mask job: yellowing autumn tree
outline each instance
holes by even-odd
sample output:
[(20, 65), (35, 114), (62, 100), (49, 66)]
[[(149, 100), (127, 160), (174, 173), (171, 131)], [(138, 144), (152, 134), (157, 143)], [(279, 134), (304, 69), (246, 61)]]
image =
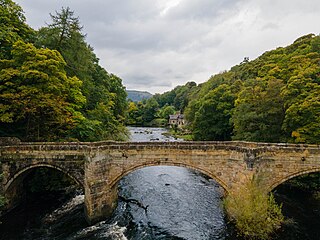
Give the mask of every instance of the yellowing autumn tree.
[[(81, 85), (81, 81), (75, 77), (71, 78), (66, 76), (64, 60), (58, 51), (46, 49), (39, 49), (31, 44), (24, 43), (23, 41), (19, 41), (14, 44), (11, 54), (12, 58), (8, 60), (4, 59), (0, 60), (0, 109), (1, 135), (17, 136), (24, 140), (56, 140), (77, 122), (77, 118), (81, 117), (81, 113), (78, 111), (86, 101), (80, 90)], [(11, 131), (15, 131), (14, 135)]]

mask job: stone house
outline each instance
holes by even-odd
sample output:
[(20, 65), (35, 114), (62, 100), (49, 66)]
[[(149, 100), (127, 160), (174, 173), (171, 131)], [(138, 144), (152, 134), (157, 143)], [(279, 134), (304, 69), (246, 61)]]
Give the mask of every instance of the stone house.
[(183, 114), (175, 114), (173, 115), (169, 115), (169, 124), (171, 127), (175, 125), (179, 128), (183, 127), (185, 125), (185, 121), (184, 116)]

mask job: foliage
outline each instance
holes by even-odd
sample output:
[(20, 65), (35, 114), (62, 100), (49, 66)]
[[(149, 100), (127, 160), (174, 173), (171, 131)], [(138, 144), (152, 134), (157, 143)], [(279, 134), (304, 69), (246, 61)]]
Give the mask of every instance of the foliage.
[(85, 35), (81, 33), (82, 27), (80, 24), (79, 18), (74, 16), (74, 12), (67, 8), (63, 8), (53, 16), (51, 13), (52, 23), (47, 26), (40, 29), (38, 33), (36, 44), (58, 50), (64, 58), (67, 64), (67, 74), (70, 76), (76, 76), (83, 81), (82, 91), (87, 100), (86, 104), (81, 113), (88, 119), (82, 119), (77, 127), (71, 131), (70, 138), (76, 138), (83, 141), (88, 140), (92, 141), (96, 140), (111, 139), (124, 139), (127, 134), (123, 124), (127, 108), (127, 104), (126, 99), (127, 95), (120, 78), (113, 74), (110, 74), (98, 64), (98, 60), (93, 51), (92, 47), (85, 42)]
[(34, 31), (26, 24), (26, 20), (24, 16), (22, 8), (12, 1), (10, 0), (0, 0), (0, 58), (10, 58), (12, 46), (16, 41), (21, 40), (27, 41), (33, 39)]
[(145, 105), (144, 107), (144, 111), (142, 116), (142, 120), (147, 123), (152, 121), (156, 116), (156, 115), (159, 105), (155, 99), (153, 98), (151, 98), (147, 100)]
[(296, 177), (293, 178), (283, 183), (291, 187), (295, 187), (305, 191), (311, 192), (315, 192), (319, 191), (320, 187), (320, 173), (319, 172), (315, 173), (311, 173)]
[(46, 141), (71, 139), (85, 141), (92, 141), (108, 139), (125, 139), (127, 132), (124, 126), (124, 121), (127, 108), (126, 92), (121, 80), (115, 74), (110, 74), (100, 66), (91, 46), (86, 43), (85, 36), (81, 31), (80, 21), (69, 8), (64, 8), (54, 15), (50, 14), (53, 22), (41, 28), (36, 32), (25, 24), (25, 19), (21, 7), (9, 0), (2, 0), (0, 7), (0, 44), (0, 107), (0, 135), (15, 136), (23, 140)]
[(281, 128), (281, 124), (284, 118), (283, 100), (280, 94), (281, 89), (284, 85), (282, 80), (269, 78), (267, 82), (265, 79), (257, 79), (254, 81), (247, 81), (238, 96), (233, 113), (234, 133), (235, 133), (233, 139), (252, 141), (280, 142), (283, 135)]
[(270, 237), (276, 230), (280, 228), (284, 221), (284, 218), (281, 212), (281, 206), (277, 205), (272, 194), (268, 195), (260, 189), (256, 179), (253, 179), (243, 186), (236, 192), (227, 196), (224, 202), (226, 211), (231, 219), (235, 224), (240, 234), (249, 239), (270, 239)]
[(167, 104), (160, 108), (158, 103), (155, 98), (151, 98), (140, 102), (129, 102), (128, 110), (127, 113), (126, 124), (130, 125), (143, 126), (166, 126), (168, 123), (169, 115), (174, 114), (177, 112), (174, 107)]
[(129, 125), (142, 125), (142, 118), (143, 110), (143, 106), (142, 102), (137, 103), (133, 102), (129, 102), (128, 107), (126, 120), (126, 124)]
[(77, 118), (80, 114), (78, 111), (85, 102), (85, 99), (80, 90), (81, 82), (75, 77), (67, 77), (64, 69), (65, 63), (59, 52), (47, 49), (38, 49), (31, 44), (27, 44), (21, 41), (17, 41), (13, 46), (11, 60), (0, 60), (1, 71), (0, 72), (0, 96), (1, 100), (0, 120), (3, 124), (1, 126), (0, 131), (6, 135), (10, 135), (13, 127), (17, 135), (23, 140), (38, 140), (36, 141), (56, 140), (63, 135), (63, 133), (76, 124)]
[(168, 123), (169, 116), (178, 112), (183, 113), (185, 108), (188, 104), (189, 98), (196, 86), (196, 83), (192, 82), (188, 82), (188, 83), (182, 86), (178, 86), (172, 90), (168, 92), (161, 94), (156, 94), (149, 99), (145, 99), (135, 104), (135, 110), (133, 110), (133, 104), (131, 103), (128, 111), (128, 115), (127, 124), (134, 125), (142, 125), (146, 126), (149, 125), (153, 125), (162, 126)]
[[(253, 61), (246, 60), (226, 71), (211, 77), (208, 81), (193, 88), (187, 99), (188, 104), (184, 111), (190, 129), (198, 140), (221, 140), (232, 139), (252, 141), (309, 143), (320, 143), (320, 98), (320, 46), (320, 36), (309, 34), (298, 39), (292, 44), (284, 48), (279, 48), (265, 53)], [(218, 93), (222, 85), (229, 98), (223, 98)]]
[(67, 63), (67, 72), (69, 76), (76, 76), (82, 80), (86, 81), (88, 77), (87, 74), (91, 67), (93, 69), (93, 63), (94, 55), (91, 48), (85, 41), (85, 35), (81, 33), (82, 27), (80, 24), (79, 18), (74, 16), (74, 12), (68, 8), (62, 8), (60, 12), (56, 11), (55, 14), (50, 14), (52, 22), (47, 27), (43, 27), (39, 29), (37, 38), (35, 42), (37, 46), (46, 47), (57, 50), (60, 52)]
[(193, 130), (195, 140), (231, 140), (232, 126), (230, 122), (231, 112), (233, 107), (234, 95), (231, 91), (230, 86), (223, 84), (209, 92), (205, 97), (204, 100), (199, 103), (199, 107), (195, 115)]
[(197, 83), (193, 82), (189, 82), (184, 85), (175, 87), (173, 90), (166, 92), (162, 94), (156, 94), (155, 93), (154, 98), (158, 103), (160, 108), (164, 107), (165, 105), (169, 105), (174, 107), (176, 109), (181, 112), (184, 112), (184, 110), (188, 103), (190, 95), (195, 88)]
[(160, 118), (156, 118), (152, 120), (148, 125), (148, 126), (161, 127), (166, 127), (168, 123), (168, 120), (166, 119)]
[(169, 115), (172, 115), (176, 113), (176, 109), (172, 106), (167, 105), (163, 106), (160, 110), (159, 108), (158, 114), (160, 118), (168, 120), (169, 119)]

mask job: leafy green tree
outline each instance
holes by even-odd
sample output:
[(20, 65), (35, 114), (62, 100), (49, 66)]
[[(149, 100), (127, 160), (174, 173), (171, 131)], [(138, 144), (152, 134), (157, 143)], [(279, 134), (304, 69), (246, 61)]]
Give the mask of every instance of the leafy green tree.
[(15, 42), (19, 40), (27, 41), (33, 38), (34, 32), (26, 23), (26, 20), (22, 8), (11, 0), (0, 0), (0, 59), (3, 58), (7, 59), (10, 58), (12, 46)]
[[(319, 97), (320, 50), (319, 46), (320, 36), (309, 34), (299, 38), (292, 44), (286, 47), (281, 47), (265, 53), (253, 61), (244, 61), (228, 70), (211, 77), (208, 81), (193, 88), (188, 97), (188, 105), (185, 109), (185, 116), (193, 133), (199, 136), (206, 134), (206, 129), (210, 129), (210, 125), (205, 119), (219, 117), (210, 115), (214, 106), (215, 96), (212, 92), (223, 84), (230, 86), (235, 97), (231, 118), (234, 130), (232, 139), (255, 141), (276, 142), (319, 143)], [(222, 121), (231, 111), (219, 114)]]
[(176, 113), (176, 109), (172, 106), (166, 105), (165, 106), (160, 109), (159, 108), (159, 112), (158, 114), (160, 118), (167, 119), (167, 120), (169, 119), (169, 115), (172, 115)]
[(280, 142), (283, 133), (281, 130), (282, 124), (284, 117), (283, 100), (280, 94), (281, 89), (284, 85), (282, 80), (274, 79), (265, 80), (263, 79), (258, 79), (247, 83), (246, 85), (239, 94), (237, 99), (235, 102), (235, 108), (233, 112), (232, 118), (234, 125), (234, 139), (253, 141)]
[(95, 57), (90, 46), (85, 42), (85, 35), (81, 33), (82, 27), (80, 24), (79, 18), (74, 16), (74, 12), (68, 7), (66, 8), (62, 8), (60, 12), (56, 11), (55, 15), (51, 14), (52, 23), (47, 25), (47, 27), (43, 27), (39, 29), (37, 38), (36, 45), (42, 47), (46, 47), (57, 50), (61, 53), (67, 64), (67, 74), (70, 76), (76, 76), (81, 79), (87, 84), (88, 76), (89, 71), (94, 68), (93, 63)]
[(135, 102), (130, 101), (128, 105), (127, 115), (126, 120), (126, 124), (129, 125), (137, 125), (138, 112), (138, 108)]
[(156, 115), (159, 105), (155, 99), (153, 98), (151, 98), (147, 100), (145, 105), (144, 108), (144, 112), (142, 116), (143, 121), (144, 123), (148, 123), (152, 121), (152, 120), (156, 118)]
[(231, 113), (234, 103), (234, 99), (235, 97), (231, 90), (231, 87), (225, 84), (223, 84), (211, 91), (206, 95), (204, 99), (199, 102), (199, 108), (195, 115), (195, 118), (193, 124), (193, 132), (195, 140), (230, 140), (232, 131), (232, 124), (230, 123)]
[(0, 122), (2, 122), (0, 130), (3, 135), (11, 135), (19, 137), (24, 140), (56, 140), (63, 136), (67, 130), (76, 124), (78, 116), (81, 116), (80, 110), (86, 99), (82, 94), (80, 89), (81, 85), (81, 81), (75, 77), (71, 78), (67, 77), (64, 69), (65, 63), (59, 52), (46, 49), (38, 49), (31, 44), (27, 44), (21, 41), (17, 41), (13, 46), (12, 53), (12, 59), (8, 60), (0, 60), (1, 71), (0, 72)]
[(122, 84), (122, 80), (117, 76), (113, 74), (110, 74), (109, 80), (110, 82), (109, 91), (112, 95), (114, 104), (113, 105), (113, 112), (116, 118), (122, 122), (124, 121), (124, 119), (128, 105), (126, 100), (127, 96), (127, 94), (125, 88)]
[[(320, 104), (319, 100), (320, 92), (320, 79), (319, 75), (320, 71), (320, 67), (319, 63), (320, 59), (320, 52), (314, 52), (306, 55), (305, 54), (296, 56), (290, 60), (290, 67), (294, 73), (289, 79), (286, 86), (283, 88), (281, 93), (285, 101), (284, 105), (286, 110), (285, 118), (282, 126), (287, 135), (287, 139), (292, 142), (303, 143), (320, 143), (320, 126), (319, 122), (320, 116)], [(319, 37), (315, 39), (320, 39)]]
[(112, 102), (109, 102), (110, 105), (106, 105), (102, 103), (99, 103), (96, 108), (88, 112), (88, 118), (83, 118), (79, 125), (72, 130), (73, 134), (78, 140), (83, 141), (99, 141), (107, 139), (112, 140), (120, 140), (122, 141), (128, 138), (128, 133), (124, 125), (119, 125), (117, 120), (112, 111)]
[[(82, 32), (82, 27), (80, 24), (79, 18), (74, 16), (74, 12), (67, 8), (62, 8), (61, 11), (51, 15), (52, 22), (39, 30), (36, 44), (58, 50), (64, 58), (67, 64), (67, 76), (77, 76), (83, 83), (82, 88), (82, 92), (87, 99), (86, 103), (81, 111), (86, 119), (82, 119), (81, 124), (77, 125), (82, 129), (77, 129), (78, 132), (73, 131), (71, 137), (85, 140), (85, 136), (91, 140), (100, 140), (110, 138), (108, 137), (116, 138), (115, 133), (119, 133), (119, 138), (126, 134), (124, 126), (124, 121), (127, 108), (126, 95), (125, 89), (120, 78), (113, 74), (109, 74), (106, 70), (99, 65), (98, 59), (95, 55), (92, 48), (85, 42), (85, 36)], [(105, 116), (107, 119), (101, 119), (101, 116)], [(92, 131), (90, 135), (90, 128)]]
[(195, 88), (197, 86), (195, 82), (189, 82), (184, 85), (175, 87), (173, 90), (166, 92), (162, 94), (155, 94), (153, 98), (158, 102), (160, 108), (164, 107), (166, 105), (170, 105), (176, 107), (174, 108), (180, 111), (180, 112), (184, 112), (184, 110), (188, 103), (191, 94)]
[[(187, 121), (188, 121), (188, 127), (193, 131), (196, 124), (199, 132), (201, 126), (195, 123), (196, 119), (196, 115), (198, 112), (197, 121), (199, 120), (199, 109), (201, 108), (201, 104), (206, 101), (208, 106), (209, 96), (208, 98), (209, 93), (220, 86), (220, 85), (225, 84), (231, 86), (230, 90), (234, 88), (233, 93), (237, 91), (236, 87), (240, 84), (236, 84), (233, 86), (234, 81), (235, 83), (235, 74), (231, 72), (223, 72), (223, 73), (212, 76), (208, 81), (193, 88), (189, 95), (189, 101), (184, 113)], [(198, 136), (200, 140), (200, 135), (198, 135)], [(212, 124), (215, 122), (213, 120)], [(204, 108), (201, 110), (204, 111)], [(205, 132), (205, 130), (202, 131)]]
[(286, 114), (283, 126), (284, 130), (285, 130), (289, 133), (291, 132), (290, 140), (299, 143), (310, 143), (319, 144), (320, 142), (320, 86), (317, 86), (312, 93), (308, 95), (304, 100), (298, 101), (294, 103), (286, 110)]

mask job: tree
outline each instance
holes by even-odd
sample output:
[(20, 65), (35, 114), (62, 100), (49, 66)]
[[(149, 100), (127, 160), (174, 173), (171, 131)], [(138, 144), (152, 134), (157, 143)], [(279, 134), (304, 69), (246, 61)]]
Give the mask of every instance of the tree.
[(223, 84), (208, 93), (204, 99), (199, 102), (199, 109), (195, 114), (195, 118), (193, 124), (193, 131), (195, 140), (230, 140), (232, 131), (232, 124), (230, 123), (231, 111), (233, 107), (235, 95), (231, 91), (231, 87), (225, 84)]
[(285, 130), (289, 133), (291, 132), (290, 140), (299, 143), (310, 143), (319, 144), (320, 142), (320, 86), (317, 86), (312, 93), (308, 95), (304, 100), (298, 101), (294, 103), (286, 110), (286, 114), (283, 126), (284, 130)]
[[(211, 77), (208, 81), (199, 85), (192, 90), (188, 98), (188, 105), (185, 110), (185, 116), (193, 133), (200, 137), (210, 133), (204, 129), (214, 129), (215, 119), (219, 116), (212, 114), (215, 110), (215, 96), (212, 92), (223, 84), (230, 86), (235, 97), (235, 101), (231, 110), (232, 114), (231, 120), (234, 130), (232, 139), (254, 141), (276, 142), (319, 143), (319, 97), (320, 50), (319, 46), (320, 36), (309, 34), (299, 38), (291, 45), (266, 52), (255, 60), (245, 61), (238, 65), (232, 67), (230, 71), (223, 72)], [(212, 134), (208, 139), (214, 139)], [(208, 119), (212, 119), (211, 126)], [(224, 114), (220, 114), (221, 119)], [(221, 128), (217, 125), (217, 129)]]
[[(99, 65), (99, 61), (93, 51), (92, 47), (86, 43), (85, 36), (82, 32), (82, 27), (80, 24), (79, 18), (74, 16), (74, 12), (67, 8), (62, 8), (60, 12), (56, 12), (55, 15), (51, 14), (52, 23), (40, 29), (38, 33), (38, 39), (35, 44), (57, 50), (61, 53), (67, 63), (66, 68), (69, 77), (77, 76), (83, 83), (81, 91), (88, 100), (81, 111), (86, 119), (82, 119), (81, 124), (77, 125), (82, 129), (78, 129), (78, 135), (76, 131), (72, 131), (72, 137), (84, 140), (86, 135), (89, 140), (100, 140), (110, 138), (108, 137), (117, 138), (114, 134), (118, 133), (120, 138), (127, 133), (123, 125), (127, 107), (126, 96), (126, 92), (121, 79), (114, 74), (110, 74), (103, 68)], [(105, 116), (107, 119), (101, 119), (101, 116)], [(90, 135), (90, 128), (92, 131)]]
[(239, 94), (237, 99), (235, 102), (235, 108), (233, 112), (232, 119), (234, 126), (234, 139), (254, 141), (279, 142), (283, 135), (281, 128), (284, 117), (283, 100), (279, 93), (284, 85), (282, 80), (275, 79), (271, 78), (272, 79), (257, 79), (247, 83), (247, 87), (246, 85)]
[(10, 0), (0, 0), (0, 59), (3, 58), (7, 59), (10, 58), (13, 43), (19, 40), (27, 41), (33, 39), (34, 31), (26, 24), (26, 20), (22, 8), (12, 1)]
[(155, 99), (153, 98), (149, 98), (151, 99), (148, 99), (144, 107), (144, 112), (142, 116), (143, 121), (144, 123), (148, 123), (152, 121), (156, 116), (156, 115), (159, 105)]
[(172, 106), (166, 105), (160, 109), (159, 112), (159, 117), (167, 120), (169, 119), (169, 115), (172, 115), (176, 113), (176, 109)]
[[(315, 52), (305, 55), (299, 55), (291, 59), (290, 64), (294, 74), (289, 79), (286, 86), (283, 88), (281, 93), (285, 101), (284, 108), (285, 106), (285, 118), (282, 127), (287, 134), (287, 139), (292, 142), (301, 143), (320, 143), (320, 103), (319, 99), (320, 93), (320, 67), (319, 63), (320, 59), (320, 52)], [(320, 37), (316, 38), (320, 40)]]
[(79, 111), (85, 102), (85, 98), (82, 94), (80, 88), (82, 83), (79, 79), (67, 77), (64, 69), (65, 63), (59, 52), (47, 49), (39, 49), (30, 44), (19, 41), (13, 45), (12, 55), (12, 59), (8, 60), (0, 60), (1, 71), (0, 72), (0, 122), (2, 122), (0, 131), (5, 135), (11, 135), (19, 137), (23, 140), (34, 140), (41, 141), (56, 140), (64, 136), (66, 132), (76, 124), (78, 117), (82, 115)]
[(45, 47), (57, 50), (61, 53), (67, 64), (67, 74), (70, 76), (76, 76), (80, 79), (84, 81), (84, 84), (89, 84), (86, 82), (90, 80), (89, 71), (95, 68), (93, 65), (96, 58), (91, 47), (85, 42), (85, 35), (81, 33), (82, 27), (80, 24), (79, 18), (74, 16), (74, 12), (68, 7), (66, 8), (62, 8), (60, 12), (56, 11), (55, 15), (51, 14), (52, 23), (47, 25), (47, 27), (43, 27), (39, 29), (37, 38), (36, 45), (40, 47)]

